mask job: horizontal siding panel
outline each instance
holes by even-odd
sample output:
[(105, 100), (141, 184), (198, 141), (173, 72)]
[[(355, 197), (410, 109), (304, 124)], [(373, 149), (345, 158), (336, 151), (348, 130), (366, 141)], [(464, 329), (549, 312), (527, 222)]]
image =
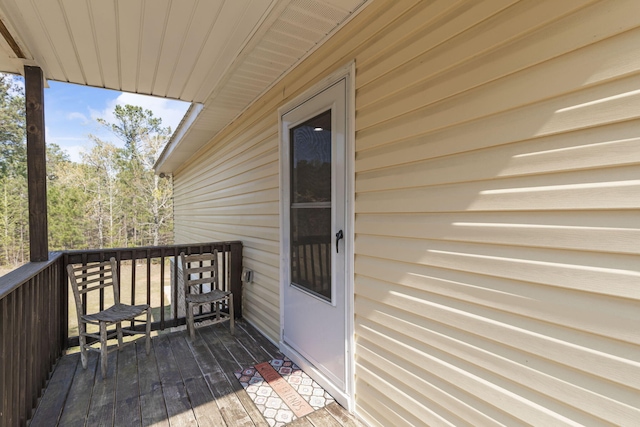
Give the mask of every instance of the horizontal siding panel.
[[(413, 362), (418, 366), (433, 365), (434, 359), (442, 363), (444, 369), (461, 370), (468, 375), (465, 389), (483, 389), (487, 382), (494, 391), (478, 393), (479, 399), (486, 399), (487, 403), (506, 409), (513, 405), (508, 413), (518, 415), (522, 421), (535, 425), (592, 425), (599, 422), (602, 416), (614, 417), (614, 422), (623, 425), (632, 421), (638, 416), (638, 409), (633, 406), (634, 393), (627, 391), (626, 404), (602, 396), (609, 388), (604, 380), (590, 386), (596, 387), (596, 392), (585, 387), (587, 381), (583, 381), (579, 387), (566, 380), (567, 372), (559, 373), (557, 368), (543, 360), (503, 347), (482, 344), (491, 351), (475, 347), (473, 337), (468, 338), (453, 331), (443, 335), (440, 331), (431, 331), (428, 324), (422, 327), (390, 316), (377, 315), (382, 324), (367, 320), (363, 322), (360, 335), (380, 344), (379, 349), (388, 349), (387, 354), (400, 366)], [(616, 399), (620, 399), (625, 390), (621, 388), (613, 391)], [(541, 417), (541, 408), (554, 409), (546, 415), (551, 418)], [(495, 390), (503, 396), (497, 403)], [(378, 351), (378, 355), (384, 355), (385, 351)], [(384, 363), (375, 365), (384, 368)], [(550, 370), (551, 375), (543, 370)]]
[[(599, 3), (578, 13), (563, 17), (561, 7), (565, 12), (584, 2), (549, 2), (535, 2), (542, 13), (532, 20), (528, 15), (520, 19), (522, 26), (510, 37), (517, 37), (508, 43), (500, 43), (484, 52), (474, 52), (466, 57), (462, 57), (450, 48), (468, 49), (468, 45), (454, 39), (438, 47), (436, 51), (427, 53), (358, 91), (358, 109), (376, 108), (371, 103), (384, 104), (391, 112), (403, 108), (408, 111), (428, 103), (428, 99), (438, 100), (492, 81), (557, 57), (560, 63), (571, 65), (559, 55), (574, 51), (637, 26), (633, 18), (624, 12), (623, 8), (611, 7), (611, 3)], [(629, 43), (634, 44), (634, 34), (627, 34), (618, 39), (596, 44), (579, 53), (574, 52), (566, 57), (575, 61), (587, 62), (585, 68), (572, 68), (572, 72), (554, 76), (558, 83), (589, 85), (630, 69), (623, 60), (624, 46)], [(577, 58), (580, 54), (593, 55), (603, 55), (597, 62), (589, 61), (587, 57)], [(360, 129), (374, 119), (365, 119), (366, 111), (357, 117), (366, 121), (358, 124)], [(541, 22), (556, 20), (540, 29)], [(524, 29), (535, 29), (535, 34), (526, 33)], [(574, 77), (573, 81), (565, 80), (567, 75)], [(629, 67), (635, 62), (632, 54)], [(426, 40), (417, 40), (423, 45)], [(546, 85), (530, 87), (544, 88)], [(610, 19), (602, 20), (603, 15)], [(593, 14), (594, 10), (602, 15)]]
[[(511, 99), (505, 91), (498, 99), (494, 97), (500, 89), (490, 92), (459, 95), (357, 133), (356, 147), (357, 151), (370, 149), (391, 142), (407, 139), (471, 121), (476, 120), (475, 126), (492, 126), (489, 120), (477, 120), (483, 118), (494, 118), (499, 115), (499, 127), (512, 127), (527, 132), (521, 139), (550, 135), (555, 133), (633, 119), (640, 117), (640, 90), (631, 90), (638, 78), (637, 74), (617, 80), (548, 100), (521, 106), (516, 109), (491, 108), (493, 101), (499, 105), (502, 98)], [(513, 101), (512, 108), (517, 107), (521, 104), (519, 98)], [(518, 89), (518, 94), (525, 90), (528, 86)]]
[[(485, 50), (489, 39), (493, 39), (495, 43), (504, 41), (504, 33), (501, 28), (496, 28), (491, 31), (484, 31), (488, 27), (504, 25), (509, 25), (502, 15), (496, 16), (499, 12), (518, 2), (512, 0), (499, 0), (488, 2), (458, 2), (439, 18), (431, 22), (427, 20), (424, 24), (428, 24), (421, 38), (412, 41), (401, 46), (388, 45), (384, 43), (383, 49), (388, 49), (388, 54), (377, 61), (373, 61), (359, 69), (358, 82), (358, 87), (369, 84), (381, 75), (390, 74), (403, 74), (402, 66), (407, 67), (424, 62), (425, 52), (429, 53), (435, 48), (444, 46), (448, 40), (455, 39), (460, 41), (457, 46), (459, 52), (451, 51), (452, 55), (456, 54), (464, 58), (468, 57), (469, 51), (465, 50), (465, 41), (470, 41), (479, 34), (485, 37), (474, 45), (475, 49), (482, 45), (481, 50)], [(522, 2), (509, 10), (525, 10), (531, 6), (532, 2)], [(379, 81), (375, 84), (384, 84), (388, 82)], [(407, 82), (414, 79), (409, 75)], [(413, 24), (420, 25), (420, 21)], [(367, 103), (366, 98), (361, 101)]]
[(229, 179), (225, 180), (225, 182), (212, 184), (209, 186), (207, 191), (194, 192), (189, 198), (190, 203), (196, 203), (214, 201), (220, 199), (227, 199), (232, 197), (272, 190), (278, 187), (278, 175), (268, 175), (265, 177), (255, 176), (252, 172), (249, 177), (242, 177), (249, 179), (250, 177), (257, 179), (246, 182), (243, 179), (239, 182)]
[(222, 171), (215, 175), (212, 174), (204, 175), (206, 178), (200, 175), (198, 182), (192, 182), (188, 191), (194, 193), (206, 191), (208, 187), (214, 184), (225, 185), (225, 181), (234, 180), (234, 185), (237, 185), (277, 174), (277, 158), (274, 159), (275, 152), (261, 159), (257, 158), (248, 160), (240, 166), (236, 171), (230, 170)]
[[(603, 142), (621, 139), (631, 139), (638, 135), (633, 132), (640, 124), (640, 117), (627, 121), (621, 121), (616, 124), (603, 123), (602, 130), (597, 127), (586, 127), (582, 130), (578, 127), (568, 124), (563, 128), (541, 134), (536, 131), (531, 131), (530, 123), (525, 120), (526, 112), (542, 111), (534, 106), (522, 114), (514, 112), (483, 119), (477, 122), (468, 123), (460, 126), (394, 143), (390, 143), (364, 152), (358, 152), (356, 158), (356, 171), (359, 172), (397, 164), (413, 162), (417, 160), (443, 156), (516, 142), (532, 140), (537, 138), (560, 141), (567, 137), (569, 145), (575, 136), (579, 137), (584, 136), (586, 142), (595, 141), (599, 138)], [(593, 140), (585, 136), (591, 132), (597, 134)], [(495, 169), (497, 174), (505, 166), (504, 162)], [(495, 160), (489, 166), (496, 166)], [(563, 143), (559, 143), (559, 148), (563, 148)], [(536, 113), (531, 116), (536, 118)]]
[(536, 212), (534, 216), (530, 212), (512, 213), (436, 213), (359, 215), (355, 232), (359, 235), (364, 235), (464, 242), (577, 250), (598, 252), (640, 254), (640, 230), (638, 226), (639, 211), (606, 211), (596, 212), (577, 212), (569, 216), (561, 212)]
[[(274, 281), (276, 284), (279, 280), (279, 266), (276, 266), (258, 261), (249, 257), (245, 256), (244, 259), (244, 266), (252, 270), (260, 272), (259, 274)], [(279, 293), (279, 288), (274, 289), (276, 298)], [(259, 281), (257, 278), (256, 280), (258, 283)]]
[[(458, 425), (467, 426), (472, 426), (464, 422), (453, 414), (447, 412), (433, 404), (428, 406), (420, 404), (412, 390), (403, 390), (403, 388), (397, 380), (385, 370), (385, 364), (372, 366), (363, 361), (361, 365), (360, 378), (376, 390), (384, 390), (383, 395), (394, 407), (395, 413), (402, 418), (393, 420), (393, 426), (440, 425), (453, 427)], [(415, 408), (414, 410), (409, 410), (408, 407)], [(359, 345), (357, 351), (362, 349)]]
[[(369, 322), (363, 322), (357, 332), (369, 340), (380, 344), (382, 348), (395, 348), (398, 352), (402, 351), (405, 355), (416, 363), (429, 366), (430, 371), (435, 375), (460, 387), (468, 392), (479, 396), (490, 404), (507, 413), (512, 414), (520, 419), (520, 424), (541, 425), (579, 425), (556, 413), (544, 409), (544, 407), (528, 400), (519, 394), (523, 390), (518, 390), (516, 385), (514, 390), (511, 383), (454, 357), (437, 350), (404, 335), (393, 334), (393, 331), (386, 330), (381, 333), (367, 327)], [(376, 377), (388, 375), (379, 367), (363, 361), (362, 370), (365, 374), (364, 380), (375, 381)], [(385, 385), (378, 382), (374, 385), (386, 394)], [(397, 387), (403, 387), (390, 376), (389, 382)], [(401, 402), (395, 402), (394, 407), (403, 407)], [(368, 371), (376, 375), (366, 375)], [(416, 425), (429, 425), (422, 422)]]
[(595, 182), (577, 183), (573, 178), (596, 176), (598, 172), (540, 176), (528, 180), (519, 178), (464, 184), (455, 184), (365, 193), (356, 196), (356, 213), (379, 213), (450, 212), (473, 211), (526, 211), (602, 209), (639, 209), (640, 201), (636, 196), (640, 193), (640, 180), (624, 177), (624, 171), (636, 176), (640, 171), (638, 167), (611, 171), (612, 179), (620, 178), (609, 182)]
[[(384, 36), (384, 43), (368, 43), (359, 53), (358, 69), (363, 71), (374, 68), (391, 54), (396, 54), (402, 49), (410, 45), (416, 40), (424, 39), (426, 33), (440, 22), (444, 20), (443, 16), (454, 14), (465, 7), (473, 7), (463, 1), (436, 0), (428, 2), (420, 1), (414, 6), (406, 10), (400, 18), (394, 20), (391, 24), (372, 39), (373, 41)], [(356, 83), (360, 85), (368, 81), (360, 74)], [(406, 54), (409, 59), (415, 56), (415, 48)], [(379, 73), (368, 72), (371, 76), (378, 77)], [(407, 60), (395, 62), (396, 64), (406, 62)]]
[[(213, 232), (219, 230), (239, 237), (234, 240), (237, 240), (246, 237), (253, 237), (259, 239), (278, 241), (279, 237), (278, 230), (268, 227), (256, 227), (214, 224), (210, 226), (211, 222), (204, 222), (190, 221), (190, 227), (196, 229), (210, 230)], [(233, 239), (224, 239), (228, 241)]]
[[(277, 150), (271, 150), (270, 153), (247, 160), (239, 166), (234, 169), (229, 169), (220, 172), (214, 175), (212, 174), (207, 175), (203, 172), (199, 181), (191, 183), (190, 188), (184, 189), (191, 193), (195, 193), (204, 191), (208, 191), (208, 187), (214, 184), (218, 184), (222, 186), (230, 186), (225, 181), (233, 180), (233, 185), (237, 185), (277, 174)], [(201, 178), (206, 175), (206, 179)]]
[[(485, 148), (479, 147), (475, 150), (441, 157), (433, 151), (433, 159), (403, 158), (404, 153), (397, 153), (390, 146), (355, 162), (359, 172), (356, 192), (393, 189), (400, 175), (414, 186), (481, 180), (504, 177), (550, 173), (557, 171), (566, 171), (628, 165), (640, 163), (640, 154), (637, 149), (640, 140), (637, 136), (637, 130), (640, 125), (640, 121), (636, 120), (594, 129), (590, 129)], [(373, 170), (365, 171), (365, 167), (373, 168), (387, 166), (381, 170)], [(469, 167), (469, 163), (483, 166), (481, 167)], [(404, 160), (412, 163), (397, 163)]]
[[(591, 334), (580, 332), (570, 328), (561, 328), (543, 321), (497, 310), (487, 309), (474, 304), (465, 303), (430, 292), (431, 288), (423, 280), (421, 289), (407, 288), (364, 276), (356, 278), (356, 287), (370, 295), (369, 300), (384, 295), (385, 304), (394, 308), (385, 308), (379, 312), (386, 315), (396, 309), (404, 312), (402, 318), (413, 319), (417, 325), (425, 325), (427, 321), (433, 322), (432, 329), (436, 327), (440, 335), (467, 335), (468, 340), (483, 345), (491, 346), (496, 343), (536, 356), (541, 361), (550, 361), (557, 365), (556, 375), (570, 382), (593, 385), (595, 381), (603, 382), (593, 388), (612, 397), (617, 394), (623, 397), (624, 404), (632, 404), (640, 388), (638, 377), (630, 374), (638, 371), (640, 367), (636, 357), (638, 344), (630, 344), (605, 337), (594, 338)], [(374, 314), (358, 303), (356, 307), (356, 314), (365, 317)], [(526, 355), (518, 360), (529, 360)], [(571, 307), (567, 307), (567, 313), (571, 312)], [(616, 392), (619, 387), (624, 393)], [(423, 318), (418, 321), (415, 316)]]
[[(440, 311), (444, 319), (457, 312), (467, 312), (469, 319), (451, 324), (459, 328), (471, 318), (491, 318), (505, 325), (512, 325), (515, 332), (519, 329), (535, 332), (519, 339), (505, 332), (505, 343), (517, 343), (530, 352), (542, 354), (547, 350), (543, 344), (546, 339), (539, 339), (546, 334), (567, 342), (552, 344), (547, 357), (556, 361), (632, 387), (634, 381), (625, 374), (628, 363), (620, 360), (633, 360), (634, 348), (640, 341), (640, 335), (633, 329), (634, 309), (637, 300), (629, 299), (621, 301), (614, 297), (605, 297), (583, 293), (579, 291), (555, 288), (510, 279), (496, 278), (469, 272), (463, 272), (426, 265), (405, 265), (399, 261), (391, 261), (359, 256), (356, 262), (357, 282), (380, 288), (387, 287), (387, 294), (420, 295), (430, 302), (430, 312), (434, 317), (439, 308), (448, 307)], [(575, 352), (568, 343), (584, 348), (590, 347), (595, 351), (588, 357), (583, 356), (580, 363), (574, 363)], [(484, 333), (471, 326), (462, 330), (471, 330), (486, 338), (501, 341), (500, 335), (493, 335), (488, 331)], [(526, 345), (519, 342), (523, 339), (531, 339), (532, 335), (538, 337)], [(587, 363), (598, 363), (600, 367), (589, 370)], [(590, 343), (588, 337), (598, 336), (599, 340)], [(608, 354), (616, 357), (609, 360), (601, 356)]]
[[(207, 161), (200, 165), (202, 169), (201, 171), (205, 176), (219, 169), (225, 170), (260, 154), (266, 150), (271, 150), (275, 145), (277, 148), (277, 128), (273, 118), (259, 120), (256, 124), (256, 128), (249, 133), (231, 141), (225, 140), (229, 145), (225, 146), (219, 142), (212, 146), (205, 147), (199, 154), (198, 159), (206, 159)], [(196, 179), (200, 174), (196, 173), (192, 168), (182, 169), (180, 173), (184, 178), (189, 180)]]
[[(356, 388), (360, 390), (359, 399), (357, 400), (356, 409), (367, 422), (370, 426), (402, 426), (409, 425), (407, 421), (399, 416), (396, 411), (403, 408), (393, 404), (390, 400), (386, 398), (384, 392), (379, 390), (359, 376), (356, 379)], [(371, 371), (366, 371), (366, 366), (364, 371), (374, 375), (378, 372), (377, 368)]]
[[(480, 111), (478, 105), (483, 103), (488, 114), (529, 104), (547, 98), (575, 91), (626, 75), (637, 73), (640, 68), (640, 55), (627, 55), (637, 43), (640, 31), (636, 30), (624, 34), (558, 57), (499, 79), (495, 76), (484, 76), (477, 74), (477, 62), (473, 63), (466, 73), (447, 73), (438, 80), (430, 80), (418, 86), (410, 86), (400, 93), (385, 99), (367, 108), (360, 107), (358, 113), (358, 126), (359, 130), (410, 112), (436, 102), (443, 109), (448, 109), (448, 105), (439, 101), (454, 95), (465, 97), (464, 109), (458, 108), (454, 111), (465, 118), (465, 110)], [(504, 64), (497, 64), (495, 73), (505, 70)], [(484, 64), (488, 63), (488, 58), (477, 59)], [(591, 59), (595, 57), (599, 58), (597, 64)]]
[[(243, 283), (243, 288), (245, 292), (250, 292), (253, 298), (260, 301), (261, 305), (272, 307), (279, 307), (279, 294), (278, 290), (279, 286), (276, 279), (274, 282), (274, 280), (266, 276), (256, 273), (254, 281), (250, 284)], [(257, 264), (253, 264), (253, 266), (247, 268), (255, 268)], [(255, 270), (259, 272), (259, 269)]]
[[(243, 252), (245, 260), (254, 260), (272, 267), (278, 269), (279, 267), (279, 254), (256, 250), (252, 247), (245, 246)], [(277, 280), (280, 278), (276, 277), (274, 278)]]
[(245, 298), (243, 308), (243, 317), (258, 328), (259, 330), (274, 342), (278, 342), (279, 336), (279, 318), (277, 324), (271, 314), (275, 307), (266, 306), (268, 307), (263, 306), (260, 300), (253, 298), (252, 294), (245, 291)]
[[(398, 380), (408, 389), (412, 383), (417, 385), (407, 391), (421, 400), (421, 406), (428, 406), (426, 401), (431, 400), (451, 414), (459, 414), (460, 418), (456, 419), (454, 425), (472, 425), (493, 426), (516, 425), (521, 424), (518, 420), (500, 411), (478, 398), (463, 391), (455, 385), (448, 383), (440, 378), (425, 371), (423, 366), (414, 364), (412, 360), (408, 360), (379, 346), (365, 338), (366, 333), (358, 337), (358, 347), (359, 353), (364, 361), (363, 365), (367, 364), (377, 371), (381, 368), (387, 372), (397, 372)], [(463, 420), (472, 418), (476, 424), (469, 424)]]
[[(222, 206), (215, 206), (207, 209), (207, 213), (214, 215), (231, 215), (238, 216), (255, 214), (257, 212), (266, 215), (277, 215), (279, 211), (279, 201), (267, 201), (269, 202), (257, 203), (246, 205)], [(194, 212), (189, 207), (188, 203), (184, 202), (182, 206), (174, 208), (176, 215), (189, 215)]]
[(261, 250), (272, 253), (279, 253), (279, 242), (271, 240), (258, 238), (251, 236), (242, 236), (241, 240), (239, 236), (228, 232), (224, 229), (213, 229), (213, 227), (199, 228), (201, 227), (180, 227), (176, 226), (176, 242), (183, 242), (187, 243), (196, 242), (225, 241), (242, 240), (243, 245), (252, 247), (257, 250)]
[(215, 222), (217, 224), (224, 224), (240, 226), (264, 227), (277, 228), (278, 226), (279, 220), (278, 216), (270, 215), (212, 215), (208, 213), (200, 214), (191, 212), (186, 208), (183, 213), (189, 213), (189, 218), (194, 221), (198, 222), (209, 221)]
[[(479, 274), (547, 285), (567, 289), (572, 289), (623, 298), (638, 299), (638, 283), (640, 283), (640, 271), (634, 268), (635, 257), (627, 255), (613, 255), (605, 256), (586, 252), (582, 253), (567, 251), (506, 247), (484, 244), (476, 244), (379, 237), (356, 236), (356, 253), (382, 259), (396, 260), (410, 264), (428, 265), (445, 269), (462, 270)], [(629, 338), (638, 336), (634, 333)]]
[(250, 193), (241, 194), (236, 196), (223, 197), (216, 200), (205, 200), (198, 202), (189, 203), (189, 206), (194, 210), (212, 207), (219, 204), (228, 206), (248, 204), (261, 203), (273, 201), (279, 199), (278, 194), (279, 194), (278, 189), (269, 189), (266, 190)]
[[(382, 312), (382, 310), (376, 310), (370, 323), (371, 329), (381, 332), (386, 329), (389, 336), (407, 336), (429, 344), (444, 353), (451, 356), (448, 360), (456, 358), (512, 382), (523, 386), (548, 398), (556, 400), (562, 404), (544, 403), (545, 407), (557, 406), (559, 414), (566, 411), (571, 419), (587, 425), (608, 416), (615, 424), (623, 425), (637, 418), (640, 412), (635, 405), (636, 392), (619, 386), (611, 386), (606, 379), (596, 379), (582, 373), (578, 376), (572, 373), (570, 368), (559, 368), (556, 364), (509, 347), (475, 339), (452, 331), (442, 334), (442, 330), (433, 331), (427, 326), (419, 326), (414, 322), (407, 322)], [(402, 360), (399, 365), (406, 365), (409, 360)], [(406, 354), (399, 352), (397, 357), (402, 358)], [(528, 391), (517, 394), (527, 396)], [(592, 418), (586, 417), (582, 413), (588, 414)], [(574, 408), (565, 410), (564, 406)], [(532, 401), (539, 400), (533, 397)]]

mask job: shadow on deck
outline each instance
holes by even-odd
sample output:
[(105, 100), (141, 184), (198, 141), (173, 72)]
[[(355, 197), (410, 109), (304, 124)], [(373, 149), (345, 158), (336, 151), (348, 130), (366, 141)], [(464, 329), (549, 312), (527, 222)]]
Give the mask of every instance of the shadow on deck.
[[(90, 352), (87, 370), (83, 370), (78, 354), (67, 355), (60, 359), (31, 421), (30, 427), (71, 426), (214, 426), (218, 427), (255, 426), (269, 426), (234, 375), (235, 370), (273, 359), (280, 354), (277, 348), (246, 322), (236, 322), (236, 336), (231, 336), (225, 326), (213, 325), (197, 329), (197, 339), (191, 343), (185, 330), (152, 338), (152, 349), (149, 357), (145, 353), (143, 340), (110, 354), (107, 380), (101, 380), (97, 353)], [(294, 422), (289, 426), (362, 426), (336, 402)]]

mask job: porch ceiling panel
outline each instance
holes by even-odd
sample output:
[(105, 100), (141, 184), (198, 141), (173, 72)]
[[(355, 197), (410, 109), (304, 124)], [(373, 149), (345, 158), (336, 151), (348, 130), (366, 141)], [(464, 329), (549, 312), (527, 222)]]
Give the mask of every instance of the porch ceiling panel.
[[(30, 59), (43, 69), (47, 79), (179, 99), (192, 102), (205, 102), (214, 85), (248, 40), (277, 0), (232, 1), (228, 0), (87, 0), (0, 0), (0, 17), (12, 27), (12, 36), (29, 48)], [(5, 67), (1, 71), (16, 72), (16, 66)]]
[[(46, 79), (164, 97), (202, 104), (203, 108), (192, 109), (192, 116), (184, 119), (158, 162), (157, 172), (172, 172), (242, 112), (260, 95), (364, 5), (367, 0), (35, 0), (0, 0), (0, 19), (10, 34), (0, 37), (0, 72), (22, 73), (24, 64), (40, 66)], [(22, 51), (24, 58), (18, 58), (12, 39)], [(191, 125), (199, 132), (190, 132)]]
[(254, 100), (309, 52), (323, 41), (357, 10), (361, 9), (366, 0), (337, 1), (333, 0), (292, 0), (279, 3), (273, 10), (242, 51), (214, 85), (202, 111), (193, 121), (190, 128), (182, 132), (176, 132), (156, 165), (156, 172), (171, 173), (186, 161), (215, 135), (231, 122)]

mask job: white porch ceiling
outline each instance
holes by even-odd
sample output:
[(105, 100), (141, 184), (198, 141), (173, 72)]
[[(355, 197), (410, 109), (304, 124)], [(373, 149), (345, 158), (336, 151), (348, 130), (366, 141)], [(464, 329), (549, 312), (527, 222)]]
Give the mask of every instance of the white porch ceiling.
[(36, 65), (42, 68), (46, 79), (183, 100), (204, 105), (191, 108), (172, 139), (158, 165), (158, 172), (172, 172), (239, 114), (260, 94), (364, 4), (365, 0), (0, 0), (0, 19), (6, 28), (0, 39), (0, 71), (22, 74), (24, 65)]

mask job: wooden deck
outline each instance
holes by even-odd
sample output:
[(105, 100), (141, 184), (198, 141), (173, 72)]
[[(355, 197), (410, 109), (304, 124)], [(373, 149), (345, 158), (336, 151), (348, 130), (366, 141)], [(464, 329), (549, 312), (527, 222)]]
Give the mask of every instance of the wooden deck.
[[(278, 349), (246, 322), (240, 321), (236, 323), (236, 335), (231, 337), (226, 326), (216, 325), (198, 328), (195, 343), (189, 340), (186, 331), (160, 335), (152, 339), (152, 351), (148, 357), (145, 353), (143, 340), (110, 354), (107, 380), (101, 380), (97, 354), (91, 351), (87, 370), (83, 370), (78, 353), (65, 356), (59, 361), (30, 424), (31, 427), (118, 426), (214, 426), (218, 427), (255, 426), (269, 426), (233, 374), (235, 370), (269, 360), (279, 355)], [(333, 404), (293, 422), (289, 426), (317, 427), (323, 426), (363, 426), (337, 404)]]

